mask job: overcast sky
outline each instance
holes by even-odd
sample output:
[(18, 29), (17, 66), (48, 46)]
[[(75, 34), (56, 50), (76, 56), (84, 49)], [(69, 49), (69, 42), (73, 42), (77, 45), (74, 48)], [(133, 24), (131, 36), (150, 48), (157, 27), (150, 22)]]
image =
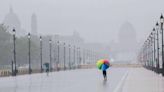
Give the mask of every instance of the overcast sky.
[(152, 29), (154, 26), (156, 21), (159, 20), (160, 13), (164, 13), (164, 1), (162, 0), (0, 0), (0, 22), (3, 22), (3, 20), (5, 16), (9, 11), (10, 4), (12, 6), (15, 13), (17, 14), (20, 19), (22, 25), (21, 25), (26, 31), (30, 31), (30, 20), (32, 13), (36, 13), (36, 14), (38, 18), (38, 32), (42, 34), (54, 34), (71, 35), (73, 32), (75, 30), (79, 32), (83, 38), (89, 42), (100, 42), (107, 43), (111, 41), (112, 40), (116, 40), (119, 29), (122, 24), (127, 21), (131, 23), (134, 27), (137, 33), (138, 39), (138, 40), (145, 39), (148, 34)]

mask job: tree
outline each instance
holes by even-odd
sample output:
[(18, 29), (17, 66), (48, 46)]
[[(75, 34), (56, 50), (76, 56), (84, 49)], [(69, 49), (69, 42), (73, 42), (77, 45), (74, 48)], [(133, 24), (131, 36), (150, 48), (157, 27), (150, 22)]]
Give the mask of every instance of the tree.
[(11, 39), (12, 35), (11, 34), (7, 32), (7, 27), (5, 25), (1, 24), (0, 25), (0, 65), (9, 64), (11, 60), (10, 56), (11, 58), (11, 51), (12, 53), (11, 47), (12, 49), (11, 44)]

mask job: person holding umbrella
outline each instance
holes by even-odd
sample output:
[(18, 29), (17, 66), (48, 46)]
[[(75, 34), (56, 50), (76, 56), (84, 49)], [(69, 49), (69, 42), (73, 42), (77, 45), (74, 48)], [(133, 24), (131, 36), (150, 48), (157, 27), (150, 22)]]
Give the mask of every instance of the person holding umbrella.
[(100, 60), (98, 60), (96, 64), (98, 68), (98, 69), (102, 70), (103, 75), (105, 82), (107, 79), (107, 74), (106, 70), (108, 69), (110, 65), (108, 60), (102, 59)]
[(107, 80), (107, 75), (106, 70), (103, 70), (103, 74), (104, 80)]
[(47, 77), (49, 74), (49, 63), (45, 62), (47, 63), (44, 63), (46, 74), (47, 72)]

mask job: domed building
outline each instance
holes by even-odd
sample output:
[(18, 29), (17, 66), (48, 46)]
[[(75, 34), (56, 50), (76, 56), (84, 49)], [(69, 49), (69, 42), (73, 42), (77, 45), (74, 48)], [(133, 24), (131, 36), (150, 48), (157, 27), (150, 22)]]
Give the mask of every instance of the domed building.
[(121, 51), (131, 51), (135, 50), (135, 48), (137, 44), (136, 32), (132, 24), (128, 22), (127, 22), (123, 24), (120, 29), (118, 37), (119, 39), (119, 43), (121, 46)]
[(129, 63), (133, 62), (133, 64), (136, 60), (137, 42), (138, 43), (137, 41), (136, 32), (132, 24), (128, 22), (125, 22), (120, 28), (120, 30), (118, 36), (118, 43), (116, 43), (112, 45), (112, 53), (114, 53), (115, 60), (121, 62), (126, 63), (130, 62)]
[(18, 17), (13, 11), (12, 7), (11, 6), (9, 12), (5, 17), (5, 18), (3, 22), (7, 27), (8, 25), (8, 31), (11, 32), (12, 32), (13, 28), (17, 29), (16, 30), (17, 37), (18, 36), (24, 36), (25, 35), (25, 31), (21, 28), (21, 23)]

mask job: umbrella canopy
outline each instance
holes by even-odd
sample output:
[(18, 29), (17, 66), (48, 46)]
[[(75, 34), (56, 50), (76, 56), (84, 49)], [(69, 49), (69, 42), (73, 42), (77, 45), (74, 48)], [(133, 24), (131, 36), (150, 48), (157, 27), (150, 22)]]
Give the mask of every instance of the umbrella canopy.
[(44, 63), (45, 67), (48, 68), (49, 68), (49, 63)]
[(100, 60), (98, 60), (96, 64), (98, 68), (98, 69), (103, 70), (104, 70), (108, 69), (110, 65), (108, 60), (102, 59)]

